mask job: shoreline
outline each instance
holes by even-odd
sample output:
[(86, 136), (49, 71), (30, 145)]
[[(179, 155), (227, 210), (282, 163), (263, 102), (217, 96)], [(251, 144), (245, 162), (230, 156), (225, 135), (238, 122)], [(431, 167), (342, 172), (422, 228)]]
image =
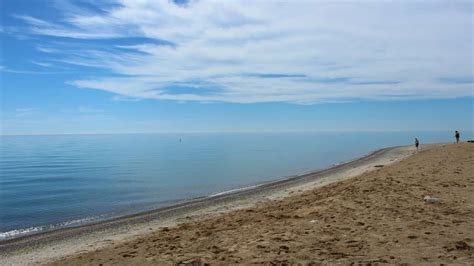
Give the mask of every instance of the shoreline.
[(294, 193), (298, 193), (356, 176), (365, 172), (377, 169), (376, 165), (389, 165), (412, 155), (414, 149), (410, 146), (400, 146), (380, 149), (358, 159), (338, 164), (326, 169), (281, 179), (257, 185), (222, 192), (189, 200), (169, 206), (153, 210), (74, 227), (62, 228), (0, 241), (0, 264), (8, 264), (15, 261), (21, 264), (49, 261), (68, 255), (91, 250), (109, 245), (113, 241), (123, 241), (153, 231), (166, 226), (171, 226), (183, 221), (188, 221), (221, 213), (253, 206), (257, 203), (286, 197)]
[[(36, 235), (44, 234), (72, 228), (85, 227), (93, 225), (126, 218), (152, 212), (154, 212), (198, 200), (202, 200), (212, 198), (217, 196), (221, 196), (255, 189), (261, 186), (270, 185), (291, 179), (293, 179), (308, 175), (317, 174), (322, 171), (326, 170), (358, 160), (387, 148), (381, 148), (369, 152), (363, 156), (331, 164), (326, 167), (302, 171), (296, 174), (292, 174), (284, 176), (280, 176), (274, 179), (267, 180), (249, 184), (214, 192), (200, 196), (170, 200), (159, 207), (146, 208), (133, 212), (126, 212), (116, 215), (98, 214), (51, 224), (42, 224), (14, 229), (0, 233), (7, 236), (0, 236), (0, 252), (3, 243), (11, 242), (17, 239), (32, 237)], [(400, 146), (387, 147), (390, 148), (395, 148)], [(18, 233), (11, 234), (12, 232), (20, 232)]]

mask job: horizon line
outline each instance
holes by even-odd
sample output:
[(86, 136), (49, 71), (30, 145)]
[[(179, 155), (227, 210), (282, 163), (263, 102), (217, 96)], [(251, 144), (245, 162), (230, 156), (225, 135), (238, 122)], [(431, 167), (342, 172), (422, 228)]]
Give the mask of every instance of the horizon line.
[(378, 133), (405, 132), (446, 132), (453, 131), (457, 130), (463, 132), (474, 132), (474, 129), (425, 129), (423, 130), (411, 129), (409, 130), (205, 130), (183, 131), (167, 131), (145, 132), (122, 132), (118, 133), (112, 132), (68, 133), (44, 133), (34, 134), (36, 133), (28, 134), (1, 134), (0, 132), (0, 137), (27, 136), (63, 136), (86, 135), (143, 135), (166, 134), (192, 134), (229, 133), (227, 134), (236, 133), (249, 134), (256, 133), (254, 134), (261, 133)]

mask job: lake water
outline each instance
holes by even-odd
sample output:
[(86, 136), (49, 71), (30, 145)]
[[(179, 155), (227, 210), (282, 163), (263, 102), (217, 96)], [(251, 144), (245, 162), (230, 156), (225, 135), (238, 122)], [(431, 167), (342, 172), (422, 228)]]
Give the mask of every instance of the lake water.
[[(452, 132), (335, 133), (220, 133), (164, 134), (102, 135), (8, 136), (0, 137), (0, 240), (52, 228), (76, 225), (162, 207), (179, 201), (252, 185), (328, 167), (334, 164), (358, 158), (382, 147), (411, 144), (416, 135), (422, 143), (453, 142)], [(473, 134), (463, 132), (463, 137), (472, 139)]]

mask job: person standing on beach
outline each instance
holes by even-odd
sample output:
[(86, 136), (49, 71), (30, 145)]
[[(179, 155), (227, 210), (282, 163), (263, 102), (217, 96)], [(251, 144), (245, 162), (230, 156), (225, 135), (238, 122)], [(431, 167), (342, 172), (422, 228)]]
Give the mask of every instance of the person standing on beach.
[(456, 130), (455, 133), (456, 143), (459, 143), (460, 135), (459, 131)]
[(419, 141), (416, 137), (415, 140), (415, 145), (418, 152), (419, 146)]

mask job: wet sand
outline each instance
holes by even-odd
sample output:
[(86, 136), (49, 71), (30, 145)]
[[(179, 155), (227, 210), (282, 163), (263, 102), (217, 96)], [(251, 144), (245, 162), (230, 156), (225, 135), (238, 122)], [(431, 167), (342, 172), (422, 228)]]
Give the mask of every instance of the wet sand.
[[(473, 211), (474, 201), (473, 180), (474, 144), (437, 146), (395, 164), (389, 165), (412, 154), (414, 149), (406, 147), (383, 150), (362, 159), (321, 172), (293, 179), (289, 182), (232, 195), (225, 202), (214, 202), (207, 200), (208, 204), (166, 219), (151, 220), (143, 224), (93, 232), (85, 236), (79, 234), (73, 239), (61, 240), (57, 237), (51, 244), (15, 247), (0, 258), (0, 264), (46, 262), (57, 265), (70, 264), (140, 264), (208, 262), (222, 264), (234, 263), (297, 262), (381, 262), (400, 263), (439, 262), (462, 263), (473, 262)], [(433, 195), (442, 198), (442, 204), (425, 204), (422, 198), (427, 195)]]

